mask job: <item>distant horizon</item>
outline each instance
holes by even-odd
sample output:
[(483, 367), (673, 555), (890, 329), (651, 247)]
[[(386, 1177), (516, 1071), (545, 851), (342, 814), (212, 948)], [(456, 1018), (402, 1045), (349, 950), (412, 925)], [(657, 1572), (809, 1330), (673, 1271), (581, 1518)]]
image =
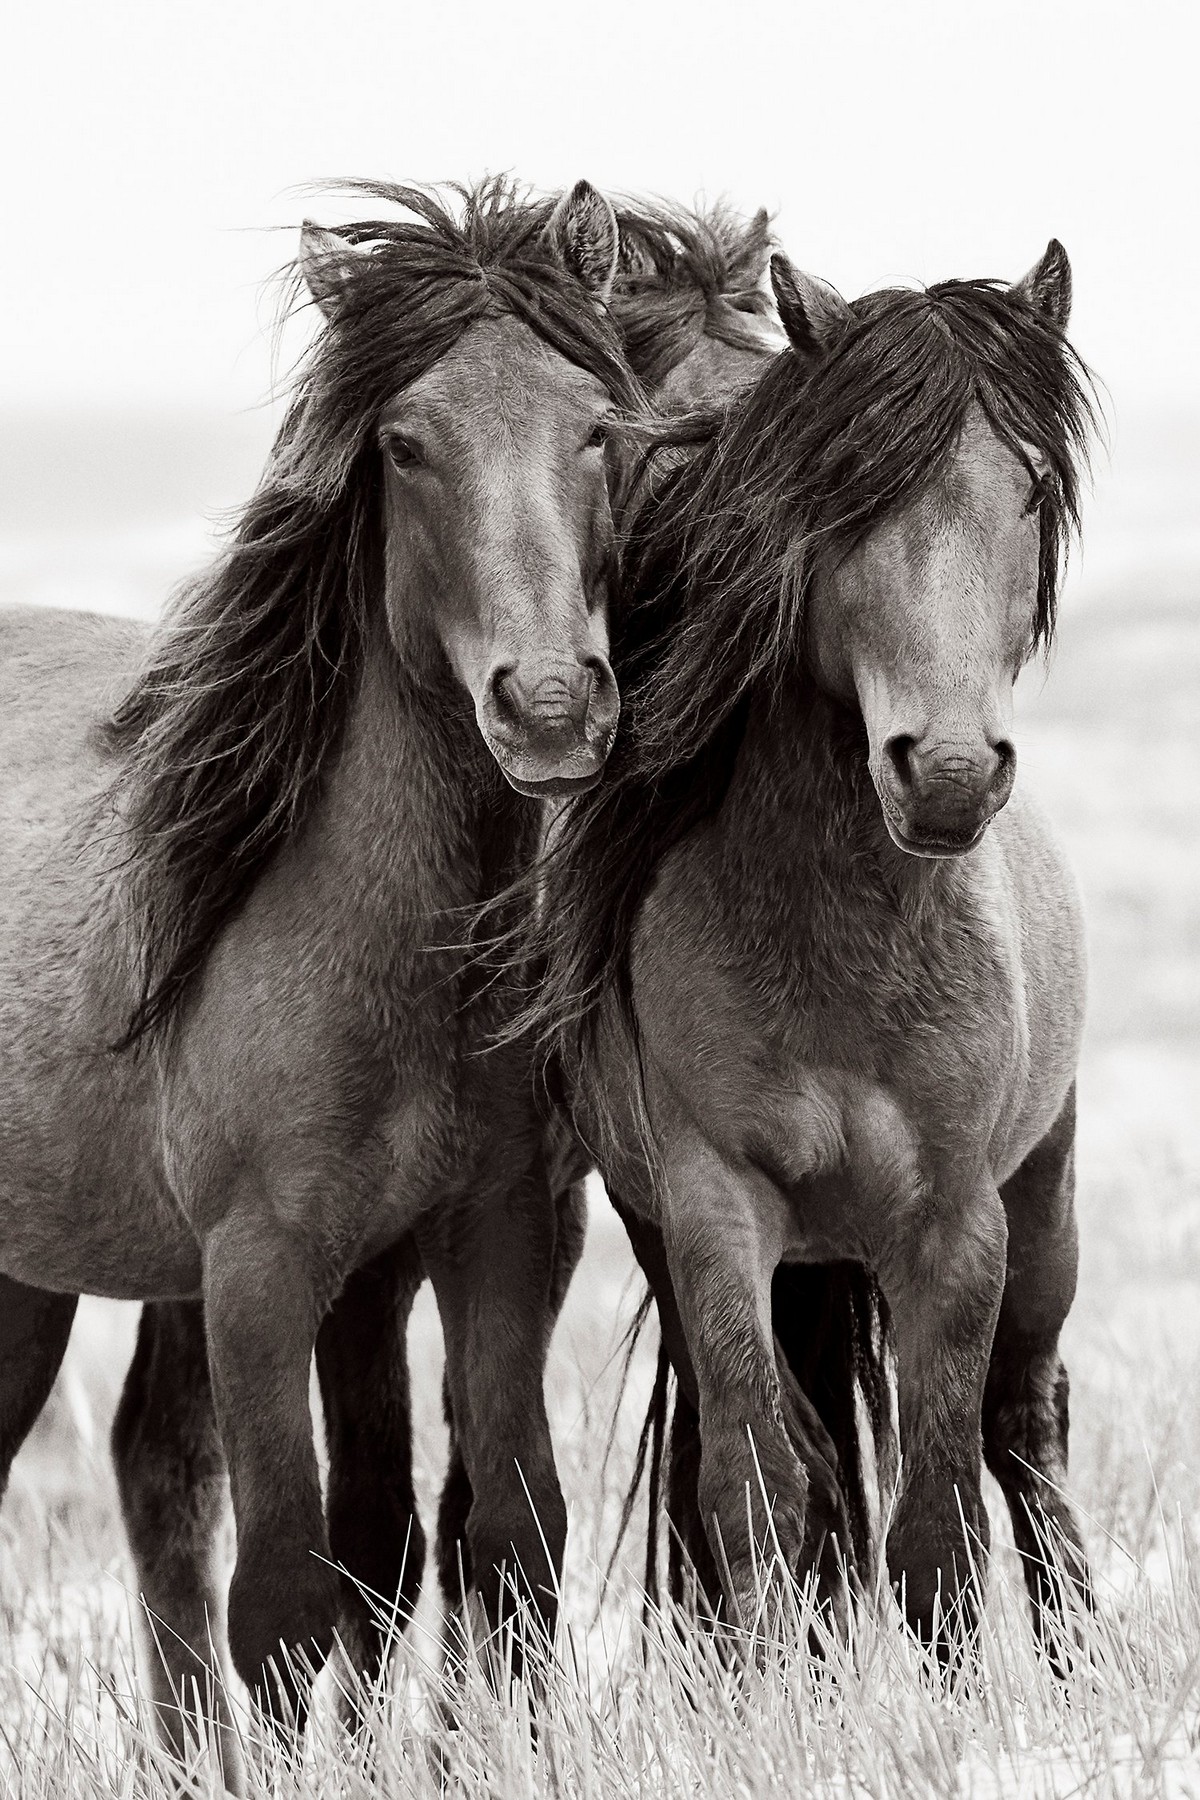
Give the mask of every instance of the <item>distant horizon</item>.
[[(81, 605), (157, 617), (177, 584), (205, 564), (218, 547), (221, 530), (251, 497), (283, 410), (281, 406), (235, 410), (178, 397), (168, 403), (0, 406), (0, 603)], [(1159, 583), (1165, 604), (1200, 604), (1200, 397), (1121, 409), (1116, 415), (1111, 462), (1102, 446), (1095, 457), (1094, 490), (1084, 500), (1082, 553), (1072, 555), (1065, 600), (1072, 605), (1081, 590), (1098, 600), (1117, 599), (1123, 585)]]

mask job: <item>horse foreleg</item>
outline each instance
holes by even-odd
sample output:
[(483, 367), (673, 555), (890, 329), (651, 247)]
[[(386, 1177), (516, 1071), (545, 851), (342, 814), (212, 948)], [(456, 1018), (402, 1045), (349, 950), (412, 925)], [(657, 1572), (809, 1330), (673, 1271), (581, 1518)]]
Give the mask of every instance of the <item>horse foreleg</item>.
[(326, 1504), (332, 1557), (345, 1572), (339, 1626), (343, 1647), (355, 1672), (368, 1688), (379, 1680), (392, 1633), (408, 1624), (418, 1602), (425, 1559), (425, 1539), (416, 1507), (412, 1477), (412, 1428), (406, 1334), (408, 1317), (423, 1275), (414, 1241), (409, 1237), (351, 1275), (321, 1326), (315, 1349), (325, 1415), (329, 1466)]
[(881, 1261), (880, 1277), (891, 1311), (895, 1346), (903, 1468), (887, 1545), (889, 1575), (901, 1588), (906, 1615), (915, 1633), (945, 1661), (952, 1657), (956, 1636), (969, 1643), (977, 1625), (990, 1544), (990, 1529), (981, 1490), (982, 1457), (981, 1414), (985, 1376), (1003, 1287), (1006, 1233), (1003, 1208), (996, 1187), (985, 1179), (957, 1200), (938, 1190), (899, 1220), (898, 1237)]
[(493, 1629), (513, 1614), (513, 1597), (531, 1603), (548, 1634), (555, 1624), (567, 1518), (553, 1458), (544, 1394), (544, 1364), (549, 1331), (555, 1235), (554, 1207), (540, 1177), (527, 1179), (504, 1196), (479, 1197), (430, 1221), (420, 1234), (421, 1256), (434, 1285), (445, 1337), (447, 1381), (471, 1499), (465, 1529), (473, 1583)]
[(228, 1634), (235, 1667), (269, 1717), (284, 1731), (304, 1729), (312, 1674), (323, 1665), (332, 1645), (343, 1583), (330, 1558), (309, 1407), (309, 1373), (324, 1295), (316, 1291), (313, 1263), (302, 1242), (259, 1214), (237, 1209), (211, 1230), (204, 1243), (204, 1300), (213, 1391), (237, 1526), (237, 1561), (229, 1593)]
[[(440, 1583), (448, 1605), (460, 1604), (474, 1579), (467, 1530), (473, 1494), (455, 1424), (449, 1380), (444, 1382), (443, 1405), (450, 1436), (449, 1466), (439, 1505), (437, 1532), (437, 1558)], [(552, 1332), (583, 1250), (586, 1231), (586, 1200), (584, 1182), (576, 1181), (559, 1193), (555, 1206), (555, 1235), (547, 1318), (547, 1339)]]
[(801, 1577), (814, 1562), (819, 1570), (818, 1595), (838, 1613), (845, 1607), (835, 1544), (844, 1516), (836, 1477), (809, 1411), (781, 1386), (771, 1322), (771, 1281), (782, 1247), (784, 1202), (764, 1175), (727, 1164), (708, 1144), (688, 1133), (675, 1141), (666, 1160), (663, 1233), (671, 1280), (697, 1386), (701, 1448), (698, 1479), (698, 1503), (737, 1621), (747, 1629), (756, 1625), (765, 1574), (777, 1549), (787, 1575)]
[(1054, 1666), (1061, 1669), (1067, 1593), (1074, 1592), (1086, 1605), (1091, 1600), (1088, 1569), (1080, 1531), (1065, 1492), (1068, 1455), (1068, 1377), (1059, 1352), (1059, 1336), (1075, 1294), (1079, 1248), (1074, 1209), (1075, 1096), (1073, 1087), (1057, 1122), (1001, 1190), (1008, 1223), (1007, 1275), (984, 1394), (983, 1428), (985, 1457), (1006, 1498), (1039, 1638)]
[(0, 1499), (6, 1489), (12, 1462), (48, 1399), (66, 1350), (77, 1305), (77, 1296), (48, 1292), (0, 1275)]
[(122, 1509), (148, 1625), (150, 1678), (156, 1722), (166, 1744), (182, 1763), (188, 1759), (189, 1742), (214, 1743), (226, 1785), (240, 1792), (242, 1754), (231, 1720), (219, 1650), (220, 1607), (213, 1566), (215, 1540), (225, 1508), (225, 1472), (208, 1371), (203, 1309), (200, 1303), (175, 1302), (144, 1305), (135, 1352), (114, 1422), (111, 1445)]

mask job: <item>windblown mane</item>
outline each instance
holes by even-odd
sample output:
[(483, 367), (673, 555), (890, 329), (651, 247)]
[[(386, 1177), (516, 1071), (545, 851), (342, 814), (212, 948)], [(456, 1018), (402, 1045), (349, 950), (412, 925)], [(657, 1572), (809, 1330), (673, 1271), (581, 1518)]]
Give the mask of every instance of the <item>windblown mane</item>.
[(804, 603), (814, 575), (941, 476), (953, 454), (967, 409), (976, 402), (1009, 448), (1029, 466), (1029, 446), (1044, 459), (1039, 574), (1029, 651), (1051, 639), (1060, 569), (1067, 540), (1077, 523), (1078, 481), (1094, 419), (1089, 375), (1055, 326), (1021, 295), (995, 281), (941, 283), (925, 291), (883, 290), (856, 302), (842, 340), (813, 368), (791, 351), (778, 357), (728, 414), (659, 430), (632, 520), (627, 520), (613, 659), (623, 697), (621, 723), (603, 784), (568, 808), (545, 870), (539, 947), (548, 971), (529, 1018), (572, 1081), (592, 1051), (599, 1004), (612, 994), (635, 1045), (637, 1034), (629, 984), (629, 948), (636, 914), (659, 861), (685, 832), (718, 807), (727, 789), (752, 696), (804, 665)]
[[(123, 826), (132, 918), (141, 953), (140, 991), (120, 1048), (169, 1020), (221, 930), (282, 842), (302, 825), (344, 731), (363, 657), (368, 617), (380, 584), (380, 456), (371, 429), (385, 403), (443, 356), (469, 326), (485, 316), (512, 312), (564, 356), (595, 374), (623, 407), (634, 404), (635, 388), (613, 327), (542, 243), (551, 203), (531, 200), (504, 179), (490, 179), (472, 189), (431, 190), (366, 181), (347, 184), (352, 193), (402, 215), (341, 227), (341, 235), (370, 252), (354, 258), (334, 319), (325, 323), (296, 378), (290, 405), (261, 482), (215, 566), (184, 590), (152, 647), (148, 664), (108, 724), (108, 738), (122, 759), (113, 794)], [(292, 269), (290, 304), (302, 298), (300, 270)]]
[(772, 302), (762, 285), (773, 243), (767, 212), (761, 211), (748, 221), (721, 204), (701, 213), (666, 203), (625, 200), (616, 204), (621, 236), (621, 257), (611, 307), (624, 338), (629, 362), (645, 387), (658, 387), (706, 334), (736, 348), (762, 350), (763, 336), (759, 321), (773, 318)]

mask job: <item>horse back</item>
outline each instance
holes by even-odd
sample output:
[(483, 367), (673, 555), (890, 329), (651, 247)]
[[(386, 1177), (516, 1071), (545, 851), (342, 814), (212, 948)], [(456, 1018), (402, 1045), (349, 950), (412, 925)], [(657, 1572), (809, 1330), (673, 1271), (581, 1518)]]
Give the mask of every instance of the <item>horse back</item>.
[(148, 637), (148, 628), (134, 621), (55, 609), (15, 608), (0, 610), (0, 764), (4, 772), (0, 801), (6, 812), (17, 803), (28, 820), (36, 792), (39, 809), (69, 798), (55, 786), (77, 790), (102, 769), (104, 754), (100, 723), (133, 680)]

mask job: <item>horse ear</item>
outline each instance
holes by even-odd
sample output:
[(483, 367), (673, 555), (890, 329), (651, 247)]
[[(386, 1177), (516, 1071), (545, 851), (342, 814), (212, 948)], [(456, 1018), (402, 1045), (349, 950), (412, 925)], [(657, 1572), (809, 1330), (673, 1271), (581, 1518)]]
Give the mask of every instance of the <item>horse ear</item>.
[(770, 277), (780, 320), (794, 350), (805, 359), (817, 360), (835, 346), (850, 321), (850, 310), (845, 300), (832, 286), (795, 268), (784, 254), (777, 252), (770, 258)]
[(740, 240), (730, 260), (730, 280), (742, 280), (749, 286), (758, 286), (766, 272), (772, 240), (770, 215), (765, 207), (759, 209), (742, 231)]
[(1057, 239), (1051, 239), (1041, 259), (1011, 290), (1028, 301), (1061, 331), (1065, 332), (1069, 319), (1072, 297), (1072, 273), (1065, 249)]
[(608, 199), (586, 180), (580, 180), (555, 206), (545, 229), (544, 240), (565, 270), (576, 278), (601, 303), (607, 302), (611, 294), (617, 269), (620, 235), (616, 214)]
[(300, 270), (312, 298), (327, 319), (334, 317), (340, 307), (347, 286), (353, 275), (355, 264), (369, 252), (337, 234), (310, 221), (305, 221), (302, 227), (298, 260)]

